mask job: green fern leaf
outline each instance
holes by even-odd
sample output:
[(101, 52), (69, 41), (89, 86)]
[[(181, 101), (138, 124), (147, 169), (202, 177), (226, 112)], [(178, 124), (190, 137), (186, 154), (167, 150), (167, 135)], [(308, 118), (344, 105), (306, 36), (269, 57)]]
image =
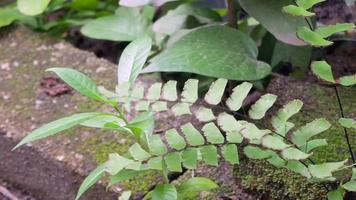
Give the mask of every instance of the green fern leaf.
[(314, 165), (313, 164), (308, 166), (310, 172), (312, 176), (318, 179), (321, 179), (332, 178), (332, 173), (337, 170), (343, 167), (347, 161), (348, 160), (343, 160), (345, 161), (335, 162), (331, 162)]
[(181, 150), (185, 148), (186, 147), (186, 143), (183, 137), (174, 129), (171, 129), (167, 131), (166, 130), (165, 134), (168, 144), (173, 148), (177, 150)]
[(316, 75), (321, 79), (328, 82), (335, 83), (335, 82), (332, 71), (331, 66), (325, 61), (314, 61), (311, 66), (312, 72)]
[(338, 24), (325, 26), (319, 28), (315, 30), (315, 32), (324, 38), (328, 37), (336, 33), (345, 31), (350, 30), (351, 30), (356, 26), (352, 23), (336, 23)]
[(199, 81), (195, 79), (188, 79), (185, 83), (182, 94), (181, 93), (182, 98), (182, 102), (192, 103), (192, 104), (196, 102), (198, 98), (198, 85)]
[(273, 152), (273, 154), (271, 151), (271, 157), (267, 159), (267, 163), (268, 162), (274, 166), (278, 168), (284, 167), (286, 165), (286, 161), (280, 157), (277, 153)]
[(114, 175), (116, 174), (125, 168), (125, 167), (134, 162), (134, 161), (121, 156), (120, 155), (116, 153), (113, 153), (109, 155), (109, 158), (105, 165), (105, 171), (112, 175)]
[(311, 175), (307, 167), (304, 165), (299, 161), (296, 161), (292, 160), (287, 162), (286, 168), (300, 174), (305, 177), (310, 178), (311, 178)]
[(152, 111), (156, 112), (160, 112), (165, 111), (168, 109), (167, 106), (167, 102), (161, 101), (157, 101), (155, 102), (151, 105), (152, 109)]
[(165, 157), (165, 162), (168, 170), (175, 172), (182, 172), (182, 168), (181, 164), (182, 160), (181, 156), (179, 152), (174, 152), (167, 154)]
[(342, 185), (343, 188), (348, 191), (356, 192), (356, 182), (355, 180), (351, 180)]
[(213, 113), (212, 110), (204, 107), (200, 107), (196, 112), (195, 115), (197, 119), (201, 122), (206, 122), (211, 121), (216, 119), (216, 118)]
[(262, 138), (262, 145), (267, 148), (275, 150), (282, 150), (287, 148), (291, 146), (286, 144), (280, 139), (280, 137), (269, 135), (267, 135)]
[(333, 42), (326, 40), (322, 37), (322, 36), (306, 27), (303, 26), (303, 27), (298, 28), (297, 33), (297, 34), (299, 38), (313, 46), (320, 47), (324, 46), (328, 46), (332, 44), (333, 44)]
[(160, 170), (162, 170), (163, 159), (162, 156), (157, 156), (159, 157), (154, 157), (149, 160), (148, 159), (147, 165), (149, 169)]
[(265, 115), (267, 111), (267, 110), (271, 108), (275, 102), (277, 98), (277, 96), (272, 94), (265, 94), (257, 101), (251, 107), (248, 113), (250, 118), (253, 119), (262, 119)]
[(356, 121), (354, 119), (348, 118), (340, 118), (338, 121), (340, 125), (346, 128), (351, 128), (356, 129)]
[(190, 123), (188, 123), (181, 126), (181, 128), (182, 130), (188, 143), (189, 144), (193, 146), (197, 146), (202, 145), (205, 143), (204, 139), (200, 132)]
[(219, 114), (218, 118), (217, 119), (218, 124), (221, 129), (226, 132), (240, 131), (241, 129), (245, 127), (245, 125), (249, 122), (243, 121), (238, 121), (231, 115), (224, 112), (224, 113)]
[(159, 135), (152, 135), (149, 139), (149, 145), (150, 153), (154, 155), (163, 155), (163, 154), (167, 153), (167, 148), (165, 144), (162, 141)]
[(226, 85), (228, 81), (229, 80), (221, 78), (219, 79), (218, 79), (214, 82), (211, 85), (209, 89), (204, 98), (204, 99), (208, 104), (215, 105), (219, 104), (224, 93)]
[(182, 152), (182, 154), (183, 166), (189, 169), (195, 169), (197, 168), (198, 154), (198, 149), (196, 148), (188, 148)]
[(137, 99), (138, 100), (143, 98), (144, 96), (144, 87), (141, 85), (135, 85), (132, 91), (131, 96), (133, 99)]
[(213, 145), (208, 145), (200, 148), (200, 150), (202, 157), (203, 160), (206, 164), (214, 166), (218, 166), (218, 157), (217, 148)]
[(223, 146), (222, 145), (221, 152), (225, 160), (232, 164), (239, 164), (239, 159), (238, 155), (237, 146), (234, 144), (227, 144)]
[(351, 86), (356, 85), (356, 74), (352, 74), (354, 75), (349, 75), (340, 77), (337, 81), (339, 83), (344, 86)]
[(276, 132), (284, 136), (285, 136), (288, 131), (295, 125), (293, 123), (287, 122), (290, 117), (299, 112), (302, 107), (303, 104), (304, 103), (299, 100), (293, 100), (286, 104), (283, 108), (279, 110), (275, 116), (273, 116), (271, 122), (273, 127)]
[(249, 145), (245, 147), (244, 150), (243, 150), (246, 156), (251, 159), (264, 159), (269, 158), (276, 152), (274, 152), (271, 150), (264, 150), (258, 147)]
[(159, 100), (161, 95), (162, 83), (156, 83), (152, 84), (150, 88), (148, 90), (146, 97), (149, 100), (154, 101)]
[(262, 139), (262, 137), (270, 133), (271, 133), (271, 131), (267, 129), (263, 130), (260, 130), (255, 124), (251, 123), (246, 123), (242, 130), (240, 132), (242, 136), (246, 139), (250, 140), (251, 141), (258, 141)]
[(243, 139), (242, 135), (238, 132), (236, 131), (232, 131), (230, 132), (226, 132), (226, 140), (230, 143), (242, 143)]
[(281, 154), (284, 159), (289, 160), (301, 160), (306, 159), (312, 155), (310, 154), (304, 153), (304, 152), (296, 148), (292, 147), (282, 150)]
[(243, 82), (243, 83), (237, 86), (233, 89), (233, 93), (231, 95), (227, 100), (226, 103), (230, 110), (235, 111), (239, 110), (241, 107), (244, 100), (247, 96), (253, 85), (252, 84), (247, 82)]
[(162, 99), (169, 101), (176, 101), (178, 97), (177, 94), (177, 81), (173, 81), (172, 80), (168, 81), (168, 82), (164, 84), (162, 91)]
[(314, 16), (315, 14), (315, 13), (307, 11), (307, 10), (301, 7), (293, 5), (289, 5), (284, 7), (283, 6), (283, 11), (288, 14), (295, 16), (308, 17)]
[(216, 144), (220, 144), (224, 143), (224, 138), (221, 133), (219, 129), (217, 128), (215, 124), (211, 122), (212, 123), (205, 124), (202, 129), (204, 135), (209, 143)]
[(316, 140), (311, 140), (304, 144), (305, 145), (300, 146), (300, 149), (305, 152), (308, 153), (315, 149), (315, 148), (319, 148), (318, 147), (327, 145), (327, 143), (326, 139), (314, 139)]
[(136, 160), (140, 161), (145, 160), (151, 157), (151, 155), (147, 152), (137, 143), (133, 144), (129, 149), (129, 152), (132, 157)]
[(180, 116), (188, 114), (191, 114), (190, 108), (191, 104), (187, 103), (178, 103), (176, 104), (171, 108), (174, 115), (176, 116)]
[(296, 131), (294, 132), (293, 133), (291, 137), (292, 142), (298, 146), (302, 146), (303, 145), (312, 137), (325, 131), (330, 128), (331, 124), (325, 119), (317, 119), (307, 124)]
[(303, 7), (301, 8), (307, 9), (312, 8), (315, 4), (326, 1), (324, 0), (297, 0), (296, 2), (298, 6)]
[(140, 111), (147, 111), (149, 110), (150, 102), (146, 101), (138, 101), (135, 106), (135, 110)]

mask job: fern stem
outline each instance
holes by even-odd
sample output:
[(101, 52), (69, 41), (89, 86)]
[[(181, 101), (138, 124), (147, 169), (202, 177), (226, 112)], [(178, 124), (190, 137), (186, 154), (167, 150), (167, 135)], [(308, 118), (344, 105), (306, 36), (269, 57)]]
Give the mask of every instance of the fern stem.
[(236, 4), (232, 1), (234, 0), (226, 0), (227, 14), (228, 25), (233, 28), (237, 29), (238, 28), (237, 19), (237, 14), (236, 12), (237, 10), (234, 4)]

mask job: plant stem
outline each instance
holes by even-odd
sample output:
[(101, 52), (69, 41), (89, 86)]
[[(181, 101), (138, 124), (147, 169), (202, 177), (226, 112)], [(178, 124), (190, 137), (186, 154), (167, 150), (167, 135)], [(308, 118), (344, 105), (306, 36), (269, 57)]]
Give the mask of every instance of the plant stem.
[(236, 12), (237, 10), (234, 4), (233, 0), (226, 0), (227, 13), (227, 17), (228, 25), (233, 28), (237, 29), (238, 28), (237, 25), (237, 19)]

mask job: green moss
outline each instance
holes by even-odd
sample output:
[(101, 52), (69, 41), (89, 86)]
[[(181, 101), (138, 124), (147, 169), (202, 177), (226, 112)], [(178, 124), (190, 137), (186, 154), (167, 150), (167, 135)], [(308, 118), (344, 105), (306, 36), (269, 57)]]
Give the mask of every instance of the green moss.
[[(327, 192), (321, 184), (310, 183), (303, 177), (293, 172), (283, 169), (278, 169), (263, 161), (256, 161), (243, 159), (240, 164), (235, 169), (236, 176), (240, 181), (243, 187), (250, 191), (257, 191), (261, 194), (268, 194), (273, 199), (324, 199)], [(317, 118), (326, 118), (332, 124), (331, 128), (315, 138), (326, 138), (329, 145), (316, 149), (312, 158), (315, 162), (335, 161), (339, 161), (350, 158), (350, 157), (343, 131), (337, 122), (340, 116), (339, 106), (333, 88), (324, 88), (317, 86), (308, 86), (304, 92), (301, 98), (304, 102), (304, 106), (302, 112), (292, 117), (291, 121), (296, 124), (297, 128)], [(356, 106), (354, 102), (355, 96), (355, 90), (351, 88), (340, 88), (340, 94), (345, 112), (345, 115), (349, 117), (355, 117), (356, 111)], [(350, 131), (349, 134), (353, 142), (356, 138), (356, 133)], [(353, 149), (356, 149), (355, 141), (352, 145)], [(342, 177), (344, 174), (338, 174)]]

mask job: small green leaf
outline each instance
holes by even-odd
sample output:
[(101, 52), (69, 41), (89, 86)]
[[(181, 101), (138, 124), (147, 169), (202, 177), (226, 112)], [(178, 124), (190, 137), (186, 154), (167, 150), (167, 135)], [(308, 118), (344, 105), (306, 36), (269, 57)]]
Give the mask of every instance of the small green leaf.
[(190, 123), (189, 123), (182, 125), (181, 128), (183, 132), (188, 143), (189, 144), (193, 146), (197, 146), (202, 145), (206, 142), (205, 141), (203, 137), (199, 131)]
[(200, 148), (200, 150), (202, 157), (203, 160), (206, 164), (214, 166), (218, 166), (218, 157), (217, 148), (213, 145), (207, 145), (209, 146), (204, 146)]
[(286, 161), (280, 157), (277, 153), (273, 152), (272, 154), (271, 152), (271, 157), (267, 159), (268, 162), (274, 166), (278, 168), (284, 167), (286, 165)]
[(247, 157), (251, 159), (264, 159), (269, 158), (275, 153), (271, 150), (264, 150), (258, 147), (249, 145), (244, 148), (244, 152)]
[(334, 25), (323, 26), (315, 30), (315, 32), (324, 38), (328, 37), (336, 33), (345, 31), (350, 30), (351, 30), (356, 26), (352, 23), (338, 23)]
[(311, 68), (314, 74), (318, 76), (321, 79), (328, 82), (335, 83), (335, 82), (332, 71), (331, 66), (325, 61), (314, 61), (311, 66)]
[(46, 70), (46, 71), (50, 71), (55, 73), (65, 82), (73, 88), (82, 94), (92, 99), (103, 102), (107, 102), (107, 99), (101, 95), (95, 83), (91, 81), (89, 77), (73, 69), (67, 68), (51, 68)]
[(230, 110), (235, 111), (239, 110), (241, 107), (244, 100), (247, 96), (253, 85), (252, 84), (247, 82), (243, 82), (243, 83), (237, 86), (233, 89), (233, 92), (226, 102), (226, 103)]
[(283, 108), (279, 110), (275, 116), (273, 116), (271, 122), (273, 127), (276, 132), (284, 136), (285, 136), (288, 131), (295, 125), (293, 123), (287, 122), (289, 118), (299, 112), (303, 105), (303, 102), (299, 100), (294, 100), (287, 103), (287, 104), (283, 106)]
[(218, 124), (223, 131), (228, 132), (239, 131), (244, 127), (247, 122), (245, 121), (238, 121), (231, 115), (224, 112), (224, 113), (219, 114), (218, 118), (217, 120)]
[(190, 108), (191, 104), (187, 103), (178, 103), (171, 107), (173, 113), (174, 113), (175, 116), (180, 116), (188, 114), (191, 114)]
[(148, 163), (147, 164), (149, 169), (162, 170), (163, 159), (162, 156), (157, 156), (159, 157), (150, 158), (152, 159), (148, 160)]
[(177, 81), (173, 81), (172, 80), (168, 81), (168, 82), (164, 84), (162, 91), (162, 99), (169, 101), (176, 101), (178, 97), (177, 94)]
[(151, 155), (147, 152), (137, 143), (136, 143), (132, 145), (129, 149), (130, 154), (135, 160), (142, 161), (147, 159), (151, 157)]
[(121, 54), (118, 66), (118, 84), (128, 82), (132, 84), (134, 83), (137, 77), (141, 71), (147, 59), (151, 49), (152, 43), (151, 37), (145, 36), (135, 40), (128, 45)]
[(286, 168), (287, 168), (295, 172), (300, 174), (305, 177), (310, 178), (311, 178), (311, 174), (309, 172), (308, 168), (299, 161), (298, 161), (291, 160), (287, 162)]
[(242, 143), (243, 139), (242, 135), (237, 131), (228, 131), (230, 132), (226, 132), (226, 140), (230, 143)]
[(297, 131), (293, 132), (291, 137), (291, 141), (298, 146), (301, 146), (305, 144), (308, 140), (314, 136), (319, 134), (329, 129), (331, 125), (326, 119), (322, 118), (320, 119), (316, 119), (313, 121), (298, 129)]
[(204, 107), (200, 107), (196, 112), (195, 115), (197, 119), (201, 122), (206, 122), (211, 121), (216, 119), (216, 118), (213, 113), (212, 110)]
[(250, 118), (253, 119), (262, 119), (265, 115), (268, 109), (272, 107), (275, 102), (277, 98), (277, 96), (272, 94), (265, 94), (257, 101), (252, 105), (248, 113)]
[(328, 192), (327, 196), (328, 198), (328, 200), (343, 200), (344, 198), (345, 191), (343, 191), (345, 190), (341, 187), (340, 187), (335, 190), (331, 190), (333, 191)]
[(12, 6), (8, 6), (0, 8), (0, 27), (8, 26), (9, 25), (14, 22), (14, 21), (19, 19), (23, 17), (23, 16), (17, 9)]
[(135, 110), (138, 111), (147, 111), (149, 110), (150, 102), (148, 101), (138, 101), (135, 106)]
[(174, 185), (170, 184), (163, 184), (156, 186), (154, 190), (153, 191), (151, 198), (153, 200), (177, 200), (177, 191)]
[(198, 98), (198, 85), (199, 81), (195, 79), (188, 79), (185, 83), (182, 94), (182, 102), (193, 103), (195, 103)]
[(97, 1), (99, 0), (73, 0), (70, 5), (70, 8), (78, 10), (95, 10), (97, 7), (99, 2)]
[(119, 200), (129, 200), (131, 196), (132, 192), (130, 191), (124, 191), (120, 196), (118, 199)]
[(343, 167), (347, 161), (348, 160), (343, 160), (345, 161), (337, 162), (332, 162), (324, 163), (316, 165), (309, 165), (308, 167), (310, 172), (312, 176), (318, 179), (323, 179), (332, 177), (332, 172), (333, 172)]
[(356, 192), (356, 182), (355, 180), (351, 180), (342, 185), (343, 188), (348, 191)]
[(152, 111), (156, 113), (166, 111), (168, 110), (167, 103), (168, 102), (162, 101), (157, 101), (155, 102), (151, 105), (152, 109)]
[(304, 153), (304, 152), (296, 148), (292, 147), (282, 150), (281, 154), (284, 159), (289, 160), (301, 160), (306, 159), (312, 155), (310, 154)]
[(196, 169), (197, 165), (198, 155), (198, 149), (196, 148), (188, 148), (182, 152), (182, 156), (183, 166), (189, 169)]
[(343, 127), (348, 128), (352, 128), (356, 129), (356, 121), (354, 119), (348, 118), (340, 118), (338, 121)]
[(315, 14), (315, 13), (307, 11), (307, 10), (301, 7), (300, 7), (293, 5), (290, 5), (283, 7), (283, 11), (286, 13), (290, 14), (294, 16), (300, 16), (307, 17), (314, 16)]
[(157, 82), (153, 84), (152, 84), (148, 90), (146, 97), (149, 100), (155, 101), (159, 99), (160, 99), (162, 86), (162, 83), (157, 83)]
[(51, 0), (17, 0), (17, 6), (20, 12), (21, 12), (26, 15), (33, 16), (43, 13), (49, 4)]
[(120, 155), (116, 153), (113, 153), (109, 155), (109, 158), (105, 165), (105, 171), (106, 171), (112, 175), (116, 175), (118, 173), (122, 170), (129, 165), (134, 162), (134, 161), (121, 156)]
[(243, 127), (240, 132), (243, 137), (251, 141), (258, 140), (258, 141), (264, 136), (270, 133), (271, 133), (271, 131), (267, 129), (263, 130), (260, 130), (255, 124), (251, 123), (245, 123)]
[(75, 200), (77, 200), (92, 186), (98, 181), (102, 178), (105, 172), (105, 164), (101, 164), (103, 165), (100, 165), (89, 174), (82, 183), (80, 187), (76, 196)]
[(239, 164), (239, 159), (238, 155), (237, 146), (234, 144), (227, 144), (223, 146), (222, 147), (221, 152), (225, 160), (232, 164)]
[(195, 198), (193, 197), (195, 197), (197, 193), (210, 190), (217, 188), (218, 188), (218, 185), (216, 183), (209, 179), (204, 177), (193, 177), (186, 181), (181, 184), (178, 188), (179, 199)]
[(181, 167), (182, 160), (181, 156), (179, 152), (173, 152), (168, 154), (167, 154), (164, 159), (168, 170), (175, 172), (182, 172), (182, 165)]
[(315, 4), (326, 1), (324, 0), (297, 0), (296, 2), (298, 6), (303, 7), (301, 8), (307, 9), (312, 8)]
[(288, 148), (286, 147), (290, 147), (290, 145), (285, 144), (284, 141), (281, 140), (280, 137), (269, 135), (267, 135), (262, 138), (262, 145), (267, 148), (274, 150), (282, 150)]
[(166, 130), (165, 134), (168, 144), (173, 148), (177, 150), (180, 150), (185, 148), (186, 147), (186, 143), (184, 139), (176, 130), (177, 129), (171, 129), (167, 131)]
[(297, 33), (298, 37), (308, 43), (312, 45), (313, 46), (321, 47), (322, 46), (328, 46), (332, 44), (333, 44), (333, 42), (326, 40), (320, 35), (318, 33), (314, 32), (308, 28), (304, 26), (299, 28), (298, 27)]
[(207, 103), (211, 105), (215, 105), (219, 104), (224, 93), (226, 85), (227, 85), (227, 79), (219, 78), (221, 79), (218, 79), (214, 82), (211, 85), (209, 89), (204, 98), (204, 99)]
[(353, 75), (343, 76), (338, 79), (337, 82), (342, 85), (345, 86), (352, 86), (356, 84), (356, 74)]
[(167, 148), (163, 142), (162, 143), (161, 139), (159, 135), (152, 135), (149, 139), (149, 143), (150, 153), (152, 153), (154, 155), (162, 155), (166, 153), (167, 152)]
[(88, 120), (99, 116), (102, 115), (106, 115), (103, 113), (97, 113), (94, 112), (90, 113), (82, 113), (71, 115), (71, 116), (59, 119), (42, 126), (40, 128), (36, 129), (30, 133), (17, 144), (13, 149), (14, 150), (23, 145), (43, 138), (54, 135), (55, 134), (65, 130), (71, 128)]
[(314, 139), (316, 140), (311, 140), (304, 144), (305, 145), (300, 146), (300, 149), (305, 152), (308, 153), (312, 151), (313, 150), (318, 147), (327, 145), (327, 143), (326, 139)]
[(220, 144), (224, 143), (224, 138), (221, 133), (219, 129), (217, 128), (215, 124), (211, 122), (212, 123), (205, 124), (202, 128), (203, 133), (209, 143), (214, 144)]

